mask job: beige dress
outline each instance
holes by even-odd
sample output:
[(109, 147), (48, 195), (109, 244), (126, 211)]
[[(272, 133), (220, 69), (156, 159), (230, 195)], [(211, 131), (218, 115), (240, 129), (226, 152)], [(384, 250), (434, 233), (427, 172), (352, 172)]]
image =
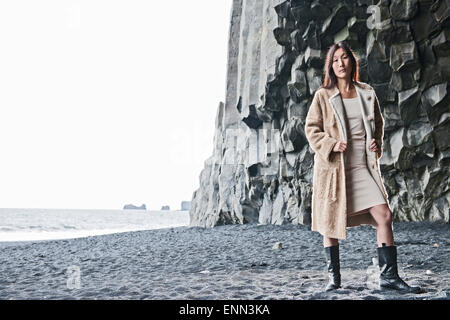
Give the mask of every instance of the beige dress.
[(348, 133), (347, 148), (344, 154), (346, 178), (347, 213), (350, 216), (368, 212), (368, 209), (373, 206), (386, 203), (381, 191), (367, 168), (366, 155), (366, 134), (363, 122), (361, 110), (358, 99), (358, 97), (352, 98), (342, 99), (345, 108), (346, 116), (346, 124)]

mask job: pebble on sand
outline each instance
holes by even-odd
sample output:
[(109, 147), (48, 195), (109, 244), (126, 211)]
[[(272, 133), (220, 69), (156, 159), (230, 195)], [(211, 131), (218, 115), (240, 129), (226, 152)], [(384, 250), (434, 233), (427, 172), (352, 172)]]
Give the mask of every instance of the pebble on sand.
[(281, 242), (277, 242), (273, 245), (272, 249), (278, 249), (276, 250), (282, 249), (282, 244)]

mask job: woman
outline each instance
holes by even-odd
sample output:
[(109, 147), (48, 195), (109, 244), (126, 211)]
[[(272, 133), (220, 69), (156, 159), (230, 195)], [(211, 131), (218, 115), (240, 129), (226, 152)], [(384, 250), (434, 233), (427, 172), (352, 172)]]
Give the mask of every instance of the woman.
[(325, 77), (322, 86), (316, 91), (305, 121), (305, 133), (311, 147), (315, 151), (314, 164), (312, 210), (312, 230), (322, 233), (329, 278), (326, 291), (340, 288), (341, 284), (338, 239), (346, 239), (346, 228), (368, 223), (376, 228), (378, 245), (377, 251), (380, 269), (380, 288), (419, 293), (421, 287), (411, 287), (399, 277), (397, 269), (397, 252), (394, 243), (392, 224), (392, 213), (388, 204), (388, 196), (383, 183), (378, 160), (381, 156), (384, 128), (384, 122), (377, 97), (372, 87), (365, 83), (359, 81), (358, 62), (349, 46), (344, 42), (339, 42), (329, 47), (324, 68)]

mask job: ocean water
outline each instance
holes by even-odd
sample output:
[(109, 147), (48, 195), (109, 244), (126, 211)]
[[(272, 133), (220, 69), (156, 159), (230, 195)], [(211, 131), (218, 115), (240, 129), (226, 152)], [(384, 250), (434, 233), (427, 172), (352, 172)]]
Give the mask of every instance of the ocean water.
[(175, 227), (189, 226), (189, 211), (158, 211), (136, 210), (101, 210), (95, 209), (91, 210), (81, 209), (38, 209), (0, 208), (0, 242), (19, 241), (49, 240), (56, 239), (67, 239), (123, 232)]

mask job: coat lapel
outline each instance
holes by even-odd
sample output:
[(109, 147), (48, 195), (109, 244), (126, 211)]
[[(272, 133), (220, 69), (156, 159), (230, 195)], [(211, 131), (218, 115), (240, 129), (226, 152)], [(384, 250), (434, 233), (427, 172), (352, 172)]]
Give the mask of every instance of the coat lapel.
[(367, 140), (369, 145), (372, 138), (373, 138), (374, 129), (374, 112), (373, 103), (375, 98), (372, 90), (367, 89), (363, 88), (359, 85), (354, 85), (357, 92), (360, 104), (363, 121), (367, 136), (366, 142)]
[(339, 123), (339, 127), (341, 135), (343, 141), (347, 141), (347, 134), (344, 117), (345, 117), (344, 111), (344, 107), (342, 101), (341, 96), (337, 87), (335, 86), (331, 94), (331, 97), (328, 99), (330, 104), (332, 107), (336, 117)]

